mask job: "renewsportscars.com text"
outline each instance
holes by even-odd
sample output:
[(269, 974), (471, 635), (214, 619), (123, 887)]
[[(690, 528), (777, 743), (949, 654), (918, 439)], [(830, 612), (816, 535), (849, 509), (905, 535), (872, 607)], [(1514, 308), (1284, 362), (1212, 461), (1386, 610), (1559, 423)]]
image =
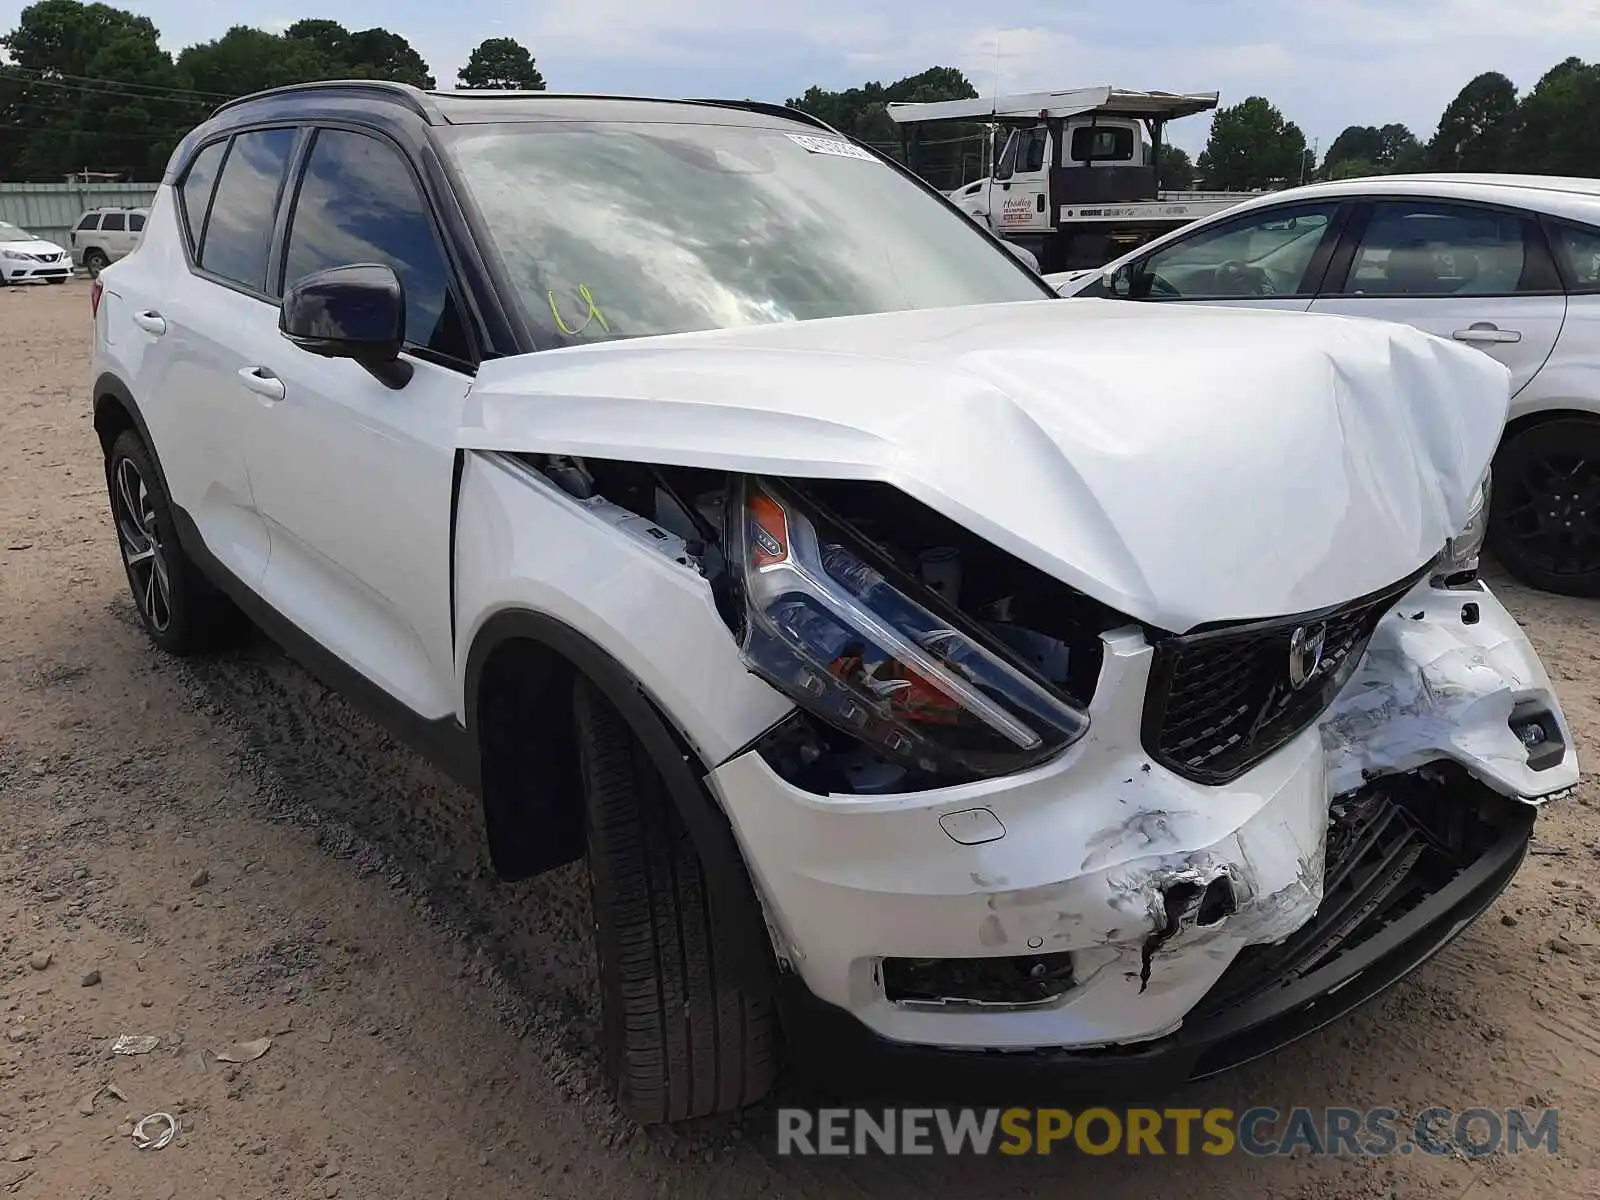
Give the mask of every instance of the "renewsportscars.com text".
[(1410, 1117), (1393, 1108), (1307, 1108), (1113, 1109), (1101, 1107), (1082, 1109), (1020, 1108), (778, 1109), (777, 1118), (778, 1153), (789, 1155), (1042, 1155), (1065, 1153), (1165, 1156), (1209, 1155), (1286, 1156), (1296, 1154), (1357, 1156), (1485, 1154), (1558, 1151), (1558, 1109), (1428, 1108)]

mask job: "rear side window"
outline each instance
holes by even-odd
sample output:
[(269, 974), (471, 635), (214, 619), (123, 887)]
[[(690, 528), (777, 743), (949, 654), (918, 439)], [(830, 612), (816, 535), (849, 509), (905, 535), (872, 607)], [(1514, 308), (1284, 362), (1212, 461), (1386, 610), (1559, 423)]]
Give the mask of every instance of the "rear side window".
[(207, 211), (218, 170), (227, 144), (225, 140), (219, 140), (203, 148), (194, 158), (179, 190), (181, 214), (191, 249), (198, 252)]
[(142, 214), (135, 213), (128, 215), (128, 225), (129, 231), (136, 232), (140, 232), (145, 228), (146, 217)]
[(235, 136), (223, 164), (201, 243), (199, 259), (203, 269), (256, 291), (264, 290), (277, 201), (296, 138), (296, 130), (285, 128), (248, 132)]
[(1343, 291), (1347, 294), (1374, 296), (1510, 295), (1532, 287), (1524, 282), (1527, 259), (1524, 218), (1514, 214), (1470, 206), (1431, 202), (1394, 202), (1376, 203)]
[(1600, 230), (1559, 224), (1552, 229), (1554, 250), (1571, 289), (1577, 291), (1600, 291)]
[(101, 231), (125, 231), (125, 213), (108, 213), (103, 216), (101, 227)]
[(81, 217), (76, 227), (77, 231), (90, 231), (98, 229), (100, 220), (100, 214), (96, 213), (87, 213)]
[(1078, 162), (1109, 161), (1131, 161), (1134, 155), (1134, 135), (1132, 129), (1124, 127), (1079, 127), (1073, 131), (1070, 148), (1071, 159)]
[(291, 282), (322, 269), (361, 263), (384, 263), (395, 269), (404, 287), (407, 321), (406, 342), (464, 362), (470, 355), (450, 287), (447, 263), (437, 241), (429, 209), (405, 160), (394, 146), (372, 136), (327, 128), (317, 133), (296, 201), (287, 239), (284, 281)]

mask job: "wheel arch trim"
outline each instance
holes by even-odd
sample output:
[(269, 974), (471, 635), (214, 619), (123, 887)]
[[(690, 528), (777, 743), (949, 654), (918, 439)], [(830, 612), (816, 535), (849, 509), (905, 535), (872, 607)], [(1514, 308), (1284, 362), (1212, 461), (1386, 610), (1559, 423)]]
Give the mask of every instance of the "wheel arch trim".
[(719, 920), (750, 923), (738, 932), (769, 941), (760, 905), (731, 823), (702, 780), (708, 770), (663, 708), (622, 664), (586, 635), (557, 618), (526, 608), (509, 608), (493, 613), (478, 626), (466, 656), (463, 697), (467, 728), (477, 739), (483, 670), (496, 650), (515, 641), (529, 641), (564, 658), (615, 707), (655, 765), (689, 834), (704, 869), (711, 901)]

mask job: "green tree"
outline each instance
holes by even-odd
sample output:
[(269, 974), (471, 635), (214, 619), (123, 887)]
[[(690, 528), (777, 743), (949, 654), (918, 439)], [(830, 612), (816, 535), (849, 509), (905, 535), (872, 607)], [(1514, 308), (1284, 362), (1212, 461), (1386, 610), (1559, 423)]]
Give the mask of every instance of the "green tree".
[(1194, 165), (1188, 153), (1179, 147), (1164, 142), (1159, 148), (1157, 162), (1159, 188), (1174, 190), (1185, 190), (1194, 186), (1196, 174)]
[(1226, 190), (1248, 190), (1296, 184), (1306, 172), (1308, 151), (1304, 134), (1296, 124), (1285, 120), (1281, 112), (1263, 97), (1253, 96), (1232, 107), (1218, 109), (1213, 117), (1208, 142), (1197, 163), (1198, 172), (1208, 187)]
[(484, 40), (471, 52), (468, 62), (458, 72), (458, 86), (467, 89), (542, 91), (546, 89), (546, 82), (529, 50), (513, 38), (499, 37)]
[(1380, 167), (1370, 159), (1349, 157), (1337, 159), (1331, 166), (1325, 164), (1323, 170), (1324, 179), (1332, 180), (1363, 178), (1378, 175), (1383, 173)]
[(354, 77), (390, 80), (426, 89), (434, 89), (436, 82), (426, 62), (403, 36), (382, 28), (372, 28), (351, 33), (344, 58), (336, 61)]
[(17, 27), (0, 39), (10, 63), (0, 69), (0, 124), (13, 127), (6, 131), (7, 173), (18, 179), (51, 180), (81, 168), (117, 172), (136, 179), (156, 178), (180, 135), (204, 114), (204, 102), (186, 92), (169, 56), (159, 46), (159, 32), (149, 19), (100, 3), (84, 4), (74, 0), (41, 0), (19, 13)]
[(1469, 81), (1445, 110), (1427, 149), (1427, 160), (1436, 170), (1494, 172), (1505, 168), (1517, 122), (1518, 106), (1516, 88), (1506, 76), (1497, 72), (1486, 72)]
[(1600, 159), (1600, 64), (1587, 64), (1574, 56), (1550, 69), (1524, 97), (1518, 109), (1518, 130), (1513, 154), (1508, 155), (1505, 169), (1544, 174), (1594, 176)]
[(1403, 123), (1393, 123), (1384, 126), (1379, 130), (1380, 138), (1379, 152), (1376, 161), (1383, 170), (1390, 173), (1411, 172), (1423, 169), (1426, 157), (1425, 151), (1417, 136)]
[[(818, 117), (833, 127), (897, 157), (901, 156), (900, 127), (886, 114), (887, 103), (919, 103), (976, 98), (977, 92), (963, 72), (953, 67), (935, 67), (886, 85), (876, 81), (842, 91), (833, 91), (813, 86), (799, 97), (786, 100), (787, 105)], [(914, 166), (934, 185), (948, 189), (988, 169), (984, 150), (987, 135), (981, 126), (967, 123), (934, 126), (920, 132), (921, 142)]]
[(1352, 160), (1359, 161), (1373, 168), (1382, 159), (1383, 137), (1381, 131), (1373, 126), (1350, 126), (1343, 130), (1330, 146), (1323, 158), (1322, 170), (1327, 178), (1347, 177), (1333, 174), (1334, 169), (1344, 162)]
[(234, 26), (217, 39), (187, 47), (177, 56), (177, 70), (196, 90), (225, 95), (241, 95), (269, 88), (339, 76), (343, 72), (314, 43), (272, 34), (249, 26)]

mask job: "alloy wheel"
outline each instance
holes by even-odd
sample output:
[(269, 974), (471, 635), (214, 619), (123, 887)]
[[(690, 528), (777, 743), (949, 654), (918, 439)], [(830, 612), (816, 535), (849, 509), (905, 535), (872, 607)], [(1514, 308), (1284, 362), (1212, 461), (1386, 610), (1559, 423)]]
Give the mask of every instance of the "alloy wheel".
[(121, 551), (135, 599), (142, 614), (156, 632), (165, 632), (171, 621), (171, 587), (168, 562), (160, 537), (153, 498), (139, 469), (131, 458), (118, 459), (114, 472), (113, 501)]
[(1527, 459), (1516, 479), (1507, 481), (1505, 494), (1496, 496), (1495, 503), (1505, 505), (1501, 518), (1507, 541), (1526, 562), (1553, 575), (1577, 575), (1594, 570), (1600, 562), (1600, 462), (1576, 453), (1553, 451)]

